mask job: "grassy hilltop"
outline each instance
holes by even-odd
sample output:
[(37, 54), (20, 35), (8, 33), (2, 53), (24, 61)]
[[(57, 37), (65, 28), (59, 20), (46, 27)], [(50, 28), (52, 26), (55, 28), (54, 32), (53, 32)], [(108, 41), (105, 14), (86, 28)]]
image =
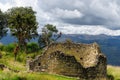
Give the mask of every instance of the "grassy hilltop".
[[(24, 61), (22, 62), (14, 61), (14, 57), (9, 56), (11, 55), (6, 54), (3, 52), (2, 51), (3, 55), (3, 57), (4, 58), (0, 59), (0, 63), (2, 63), (6, 65), (7, 66), (13, 70), (11, 70), (7, 69), (7, 68), (3, 70), (0, 70), (0, 80), (77, 80), (77, 78), (72, 78), (64, 76), (57, 75), (44, 73), (27, 72), (26, 69), (26, 67)], [(107, 71), (109, 75), (115, 76), (114, 77), (115, 80), (119, 80), (120, 78), (120, 67), (112, 66), (108, 65)], [(24, 57), (24, 54), (23, 55)]]
[[(0, 80), (78, 80), (78, 78), (74, 78), (60, 75), (52, 74), (45, 73), (35, 72), (28, 72), (26, 66), (26, 58), (29, 57), (34, 58), (35, 56), (40, 54), (41, 52), (41, 50), (40, 50), (36, 52), (32, 52), (28, 54), (26, 54), (23, 52), (21, 52), (18, 54), (17, 61), (14, 60), (14, 57), (13, 52), (9, 51), (10, 50), (13, 48), (9, 49), (9, 48), (8, 46), (6, 51), (1, 51), (0, 56), (1, 56), (0, 60), (0, 64), (4, 64), (6, 67), (6, 68), (2, 70), (0, 67)], [(107, 68), (108, 75), (111, 77), (112, 75), (114, 78), (114, 80), (120, 80), (120, 67), (108, 65)]]
[(0, 80), (76, 80), (76, 78), (72, 78), (64, 76), (52, 74), (43, 73), (35, 72), (28, 72), (26, 67), (25, 60), (26, 62), (25, 56), (29, 56), (33, 57), (35, 55), (32, 55), (37, 53), (32, 53), (28, 55), (27, 55), (23, 53), (20, 55), (19, 56), (17, 59), (17, 61), (15, 61), (13, 55), (12, 55), (13, 53), (0, 52), (2, 53), (2, 58), (0, 60), (0, 64), (4, 64), (8, 67), (3, 70), (0, 70)]

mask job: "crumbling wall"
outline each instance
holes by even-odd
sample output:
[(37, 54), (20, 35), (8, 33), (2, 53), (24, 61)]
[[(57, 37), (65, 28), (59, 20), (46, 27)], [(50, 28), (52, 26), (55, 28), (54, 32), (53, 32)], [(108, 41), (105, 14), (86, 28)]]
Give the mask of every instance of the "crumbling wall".
[(29, 70), (42, 72), (46, 72), (54, 74), (58, 74), (68, 76), (76, 77), (80, 77), (80, 79), (91, 80), (106, 80), (106, 58), (101, 52), (99, 47), (96, 43), (90, 44), (85, 44), (65, 43), (55, 43), (50, 46), (49, 47), (45, 53), (43, 53), (43, 55), (37, 57), (32, 61), (28, 61), (28, 64)]

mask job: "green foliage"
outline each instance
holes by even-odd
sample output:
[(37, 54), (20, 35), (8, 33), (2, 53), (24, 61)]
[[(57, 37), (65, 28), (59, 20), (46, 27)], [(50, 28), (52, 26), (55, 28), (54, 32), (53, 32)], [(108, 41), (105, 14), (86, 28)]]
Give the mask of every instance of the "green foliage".
[(1, 75), (0, 73), (0, 80), (28, 80), (24, 77), (20, 76), (17, 74), (11, 71), (3, 71), (5, 72), (1, 71), (0, 70)]
[(76, 80), (76, 78), (71, 78), (63, 76), (51, 74), (43, 73), (31, 72), (33, 73), (25, 71), (27, 70), (26, 67), (25, 63), (22, 63), (27, 60), (24, 60), (26, 57), (27, 56), (34, 56), (32, 54), (28, 54), (20, 53), (19, 55), (22, 61), (23, 60), (23, 62), (15, 61), (14, 62), (14, 57), (7, 55), (3, 55), (3, 57), (4, 58), (0, 59), (0, 63), (3, 63), (4, 64), (11, 69), (14, 70), (21, 71), (17, 73), (15, 72), (10, 70), (6, 70), (0, 71), (0, 80)]
[(41, 54), (42, 53), (40, 49), (38, 52), (33, 52), (28, 54), (22, 53), (24, 52), (19, 52), (19, 53), (16, 59), (18, 62), (25, 63), (26, 64), (27, 57), (28, 58), (34, 59), (36, 56)]
[(107, 75), (107, 78), (110, 80), (114, 80), (114, 76), (112, 75)]
[(3, 46), (2, 45), (2, 50), (8, 52), (13, 52), (15, 47), (15, 44), (14, 43), (10, 43), (10, 44)]
[(2, 44), (0, 44), (0, 50), (1, 52), (4, 48), (4, 45)]
[[(72, 78), (64, 76), (57, 75), (45, 73), (40, 73), (34, 72), (30, 73), (32, 72), (27, 72), (26, 66), (24, 62), (26, 62), (26, 56), (30, 56), (31, 57), (35, 55), (33, 55), (34, 53), (29, 54), (19, 53), (19, 56), (18, 56), (20, 60), (21, 61), (14, 61), (14, 57), (9, 55), (4, 54), (7, 52), (2, 52), (3, 56), (3, 57), (4, 58), (0, 59), (0, 63), (3, 63), (4, 64), (9, 68), (13, 70), (21, 71), (17, 73), (15, 72), (10, 70), (6, 70), (6, 69), (2, 71), (0, 71), (0, 80), (78, 80), (76, 78)], [(10, 54), (12, 54), (11, 52)]]
[(12, 80), (27, 80), (27, 79), (23, 77), (16, 76), (11, 79)]
[(49, 24), (45, 25), (42, 29), (42, 33), (39, 37), (38, 41), (40, 48), (46, 47), (47, 46), (51, 43), (55, 41), (59, 38), (61, 37), (61, 33), (58, 34), (58, 29), (57, 31), (56, 26)]
[(20, 53), (19, 53), (16, 59), (17, 59), (17, 61), (25, 63), (26, 61), (26, 54)]
[(17, 76), (13, 76), (15, 77), (11, 77), (3, 79), (4, 80), (28, 80), (26, 78)]
[[(21, 53), (19, 54), (21, 59), (22, 61), (23, 59), (23, 63), (21, 60), (21, 62), (17, 61), (14, 61), (14, 57), (13, 56), (9, 56), (13, 53), (9, 53), (11, 54), (9, 55), (6, 55), (6, 52), (2, 52), (3, 57), (0, 59), (0, 63), (2, 63), (6, 65), (8, 67), (14, 70), (16, 70), (21, 71), (17, 73), (9, 70), (7, 70), (1, 71), (0, 69), (0, 80), (80, 80), (76, 78), (74, 78), (63, 76), (51, 74), (43, 73), (31, 72), (33, 73), (29, 72), (30, 73), (26, 72), (26, 67), (24, 62), (26, 61), (26, 56), (31, 56), (29, 57), (33, 56), (34, 53), (28, 54)], [(109, 79), (111, 78), (112, 80), (114, 76), (114, 80), (119, 80), (120, 78), (120, 74), (119, 70), (120, 72), (120, 67), (110, 66), (109, 65), (107, 70)]]
[(7, 29), (7, 20), (5, 15), (0, 9), (0, 39), (4, 36), (6, 35), (8, 30)]
[(28, 43), (27, 46), (27, 53), (31, 53), (36, 52), (39, 50), (39, 47), (37, 43), (31, 42), (33, 43)]
[(18, 40), (18, 41), (20, 48), (25, 49), (26, 49), (26, 47), (27, 41), (31, 40), (31, 39), (36, 37), (38, 33), (37, 34), (38, 23), (36, 22), (36, 18), (35, 13), (32, 9), (31, 7), (17, 7), (9, 9), (6, 13), (8, 18), (8, 25), (10, 29), (12, 35), (16, 37)]

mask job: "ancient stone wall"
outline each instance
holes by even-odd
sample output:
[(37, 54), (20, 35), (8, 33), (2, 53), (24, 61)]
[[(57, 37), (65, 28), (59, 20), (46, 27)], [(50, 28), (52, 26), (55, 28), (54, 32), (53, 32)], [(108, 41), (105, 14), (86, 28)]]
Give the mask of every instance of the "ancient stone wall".
[(90, 44), (83, 44), (67, 43), (55, 43), (49, 46), (49, 47), (43, 55), (39, 56), (38, 56), (33, 60), (32, 61), (28, 61), (28, 64), (29, 70), (42, 72), (46, 72), (54, 74), (58, 74), (68, 76), (76, 77), (80, 77), (80, 79), (91, 80), (106, 80), (106, 58), (101, 52), (99, 47), (96, 43)]

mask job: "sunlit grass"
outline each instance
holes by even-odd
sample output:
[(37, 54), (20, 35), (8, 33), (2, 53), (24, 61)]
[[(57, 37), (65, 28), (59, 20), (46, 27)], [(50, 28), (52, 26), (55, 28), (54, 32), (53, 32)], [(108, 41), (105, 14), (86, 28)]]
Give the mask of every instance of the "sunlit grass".
[(120, 67), (116, 66), (112, 66), (108, 65), (107, 67), (107, 71), (108, 75), (112, 75), (113, 76), (115, 80), (120, 80)]
[(72, 78), (64, 76), (50, 74), (44, 73), (37, 73), (32, 72), (30, 73), (21, 71), (23, 72), (20, 72), (16, 73), (8, 70), (3, 70), (5, 71), (0, 71), (0, 80), (78, 80), (76, 78)]

